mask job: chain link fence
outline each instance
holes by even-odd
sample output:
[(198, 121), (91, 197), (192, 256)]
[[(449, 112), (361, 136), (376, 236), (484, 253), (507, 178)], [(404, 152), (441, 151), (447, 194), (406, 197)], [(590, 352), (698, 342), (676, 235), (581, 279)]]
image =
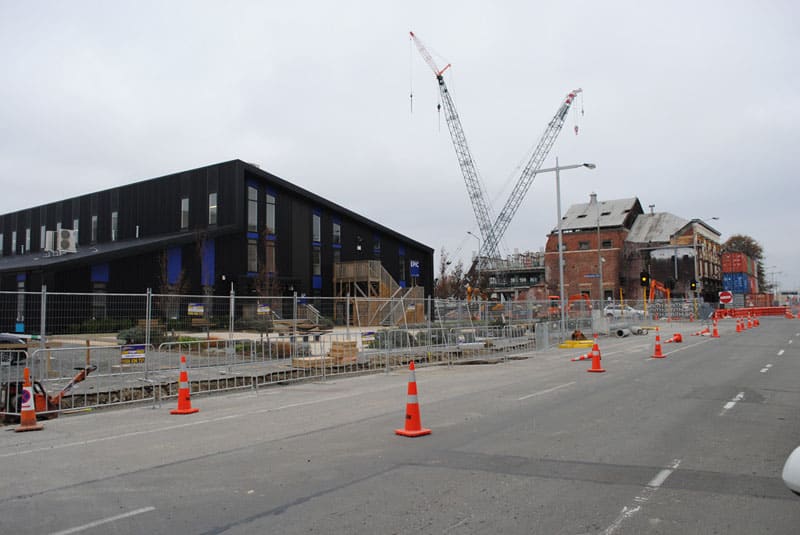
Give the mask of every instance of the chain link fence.
[(23, 368), (29, 366), (44, 416), (116, 404), (150, 402), (155, 406), (165, 399), (177, 397), (180, 355), (186, 356), (192, 393), (253, 388), (304, 380), (323, 380), (328, 376), (386, 372), (414, 361), (418, 365), (447, 365), (517, 358), (550, 347), (581, 332), (590, 338), (592, 332), (612, 334), (618, 330), (667, 318), (681, 320), (703, 317), (706, 308), (692, 301), (651, 302), (646, 310), (618, 303), (573, 302), (563, 312), (556, 301), (517, 301), (509, 302), (420, 299), (384, 299), (357, 297), (328, 298), (299, 296), (275, 297), (160, 294), (48, 293), (45, 288), (40, 292), (0, 292), (0, 330), (20, 338), (0, 354), (0, 417), (16, 418)]

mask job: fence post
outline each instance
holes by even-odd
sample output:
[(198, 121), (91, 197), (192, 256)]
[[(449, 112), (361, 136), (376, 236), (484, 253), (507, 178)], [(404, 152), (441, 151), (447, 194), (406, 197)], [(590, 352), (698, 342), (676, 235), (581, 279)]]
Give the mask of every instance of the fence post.
[(293, 295), (292, 328), (291, 345), (291, 355), (294, 359), (297, 355), (296, 351), (297, 337), (297, 292), (294, 290)]
[(152, 289), (147, 287), (146, 298), (146, 316), (145, 339), (145, 379), (148, 379), (149, 367), (149, 358), (148, 353), (151, 340), (150, 336), (151, 332), (152, 300)]
[(45, 337), (46, 329), (46, 321), (47, 299), (47, 286), (42, 284), (41, 291), (40, 320), (40, 349), (43, 350), (46, 348), (46, 341)]
[(231, 286), (229, 302), (229, 340), (233, 339), (234, 324), (235, 308), (235, 294), (233, 282), (231, 282)]
[(345, 306), (346, 312), (345, 314), (346, 318), (346, 338), (349, 342), (350, 338), (349, 328), (350, 320), (350, 307), (349, 309), (350, 302), (350, 295), (349, 290), (346, 295), (346, 302)]

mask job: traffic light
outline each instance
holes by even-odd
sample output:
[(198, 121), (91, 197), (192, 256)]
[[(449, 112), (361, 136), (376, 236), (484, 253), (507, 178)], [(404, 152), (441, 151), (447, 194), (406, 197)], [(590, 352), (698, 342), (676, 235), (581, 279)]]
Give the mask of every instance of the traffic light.
[(640, 282), (642, 287), (645, 287), (649, 285), (650, 280), (650, 276), (648, 272), (643, 270), (640, 274)]
[(694, 279), (693, 278), (690, 282), (690, 287), (692, 291), (695, 291), (697, 288), (697, 281)]

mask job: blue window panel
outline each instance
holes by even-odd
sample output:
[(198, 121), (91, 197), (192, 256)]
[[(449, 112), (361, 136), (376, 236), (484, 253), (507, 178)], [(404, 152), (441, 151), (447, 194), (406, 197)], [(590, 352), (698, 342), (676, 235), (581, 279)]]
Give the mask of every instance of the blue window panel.
[(399, 257), (400, 256), (405, 256), (405, 248), (404, 246), (400, 246), (398, 250)]
[(21, 274), (17, 274), (16, 281), (18, 282), (22, 282), (26, 281), (26, 274), (24, 273), (19, 273)]
[(404, 289), (406, 288), (406, 282), (404, 280), (400, 280), (402, 281), (399, 281), (399, 286)]
[(315, 289), (321, 289), (322, 287), (322, 277), (318, 275), (314, 275), (313, 277), (312, 275), (312, 288)]
[(168, 284), (177, 284), (180, 278), (182, 267), (182, 251), (180, 247), (172, 247), (167, 250), (167, 280)]
[(215, 240), (205, 240), (202, 245), (201, 270), (201, 284), (204, 286), (213, 286), (215, 281)]
[(247, 232), (247, 238), (249, 239), (253, 239), (257, 240), (259, 238), (259, 234), (256, 232)]
[(108, 283), (109, 281), (109, 264), (105, 263), (103, 264), (93, 265), (91, 268), (91, 282)]
[(267, 234), (266, 236), (266, 240), (272, 241), (276, 241), (276, 235), (274, 234)]
[(332, 247), (334, 249), (342, 249), (342, 245), (340, 244), (333, 244)]

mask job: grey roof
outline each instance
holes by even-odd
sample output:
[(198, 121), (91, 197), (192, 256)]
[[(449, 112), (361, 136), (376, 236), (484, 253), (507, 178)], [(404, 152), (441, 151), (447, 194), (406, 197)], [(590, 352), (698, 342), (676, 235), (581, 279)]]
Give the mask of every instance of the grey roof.
[(687, 220), (666, 212), (651, 214), (640, 214), (636, 219), (625, 241), (633, 243), (669, 243), (674, 234), (690, 222)]
[[(622, 227), (629, 213), (638, 203), (638, 198), (630, 198), (605, 201), (599, 201), (600, 207), (600, 219), (599, 223), (601, 228), (610, 227)], [(597, 213), (597, 208), (589, 202), (571, 205), (562, 219), (562, 230), (569, 231), (597, 228), (598, 224)]]

